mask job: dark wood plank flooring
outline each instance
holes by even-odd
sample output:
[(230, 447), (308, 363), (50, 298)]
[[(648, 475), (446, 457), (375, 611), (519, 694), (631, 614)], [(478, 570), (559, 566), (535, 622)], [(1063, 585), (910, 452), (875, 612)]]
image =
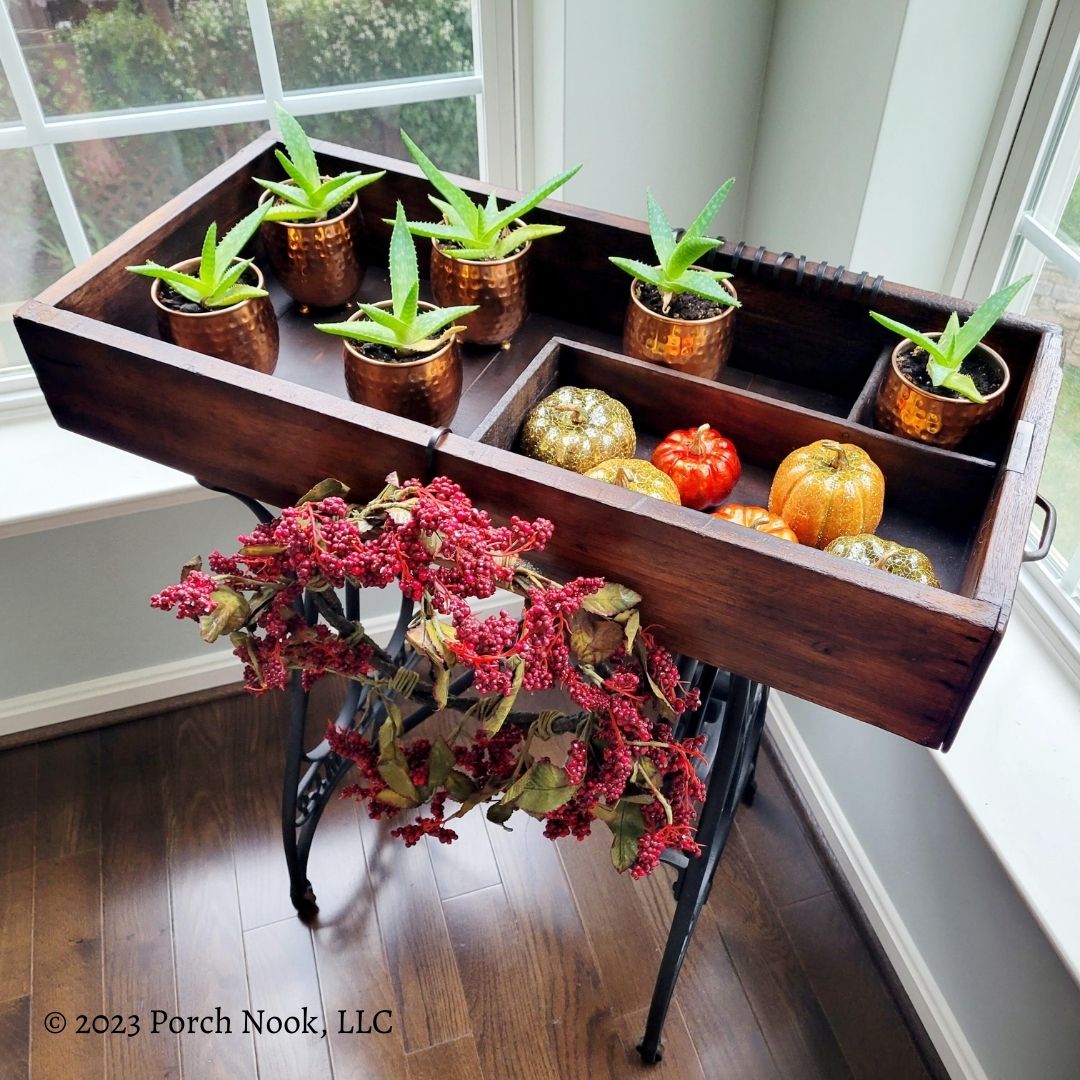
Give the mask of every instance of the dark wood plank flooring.
[[(532, 1080), (647, 1076), (735, 1080), (925, 1080), (940, 1070), (922, 1059), (901, 1012), (767, 756), (761, 757), (758, 802), (741, 812), (686, 962), (666, 1031), (664, 1062), (647, 1070), (635, 1054), (673, 906), (667, 869), (639, 884), (610, 870), (603, 828), (586, 842), (547, 843), (536, 821), (515, 822), (513, 834), (470, 814), (457, 845), (406, 850), (346, 801), (331, 803), (314, 844), (310, 872), (322, 909), (314, 927), (302, 926), (289, 909), (277, 811), (286, 704), (283, 695), (232, 698), (0, 753), (0, 1078), (55, 1078), (334, 1080)], [(138, 1035), (78, 1033), (79, 1013), (122, 1018), (140, 1016)], [(325, 723), (338, 688), (319, 690), (312, 728)], [(312, 1017), (315, 1031), (277, 1031), (275, 1017)], [(46, 1018), (59, 1011), (67, 1020), (62, 1033), (47, 1031)], [(244, 1009), (264, 1026), (245, 1031)], [(154, 1016), (178, 1019), (153, 1032)]]

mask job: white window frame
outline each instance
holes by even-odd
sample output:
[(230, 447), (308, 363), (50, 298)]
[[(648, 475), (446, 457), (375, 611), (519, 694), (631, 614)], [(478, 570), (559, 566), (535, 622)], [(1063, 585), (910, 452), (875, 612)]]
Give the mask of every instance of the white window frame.
[[(1070, 96), (1080, 88), (1080, 5), (1069, 0), (1037, 0), (1030, 5), (998, 108), (952, 263), (947, 291), (980, 301), (1002, 283), (1021, 237), (1075, 279), (1080, 281), (1080, 259), (1029, 212), (1035, 195), (1057, 182), (1046, 171), (1047, 151), (1060, 137)], [(1080, 570), (1080, 552), (1068, 568), (1056, 551), (1044, 561), (1024, 566), (1020, 576), (1018, 602), (1033, 616), (1042, 636), (1075, 676), (1080, 679), (1080, 606), (1071, 594)], [(1017, 277), (1026, 270), (1016, 265), (1010, 276)], [(1073, 165), (1058, 170), (1063, 176)], [(1031, 530), (1036, 535), (1041, 519)]]
[[(16, 122), (0, 123), (0, 150), (31, 149), (64, 238), (76, 267), (87, 260), (92, 253), (58, 154), (58, 146), (73, 142), (153, 134), (247, 122), (266, 122), (273, 128), (274, 104), (280, 102), (296, 116), (468, 97), (476, 98), (480, 179), (512, 187), (517, 178), (517, 101), (514, 79), (515, 34), (523, 31), (516, 7), (494, 0), (472, 0), (474, 70), (472, 74), (427, 76), (345, 87), (291, 91), (283, 90), (267, 0), (246, 0), (262, 93), (248, 97), (144, 107), (96, 115), (47, 117), (43, 114), (7, 5), (0, 2), (0, 60), (20, 117)], [(0, 371), (0, 421), (45, 409), (35, 376), (26, 364)], [(0, 304), (0, 348), (15, 341), (11, 318), (19, 303)]]

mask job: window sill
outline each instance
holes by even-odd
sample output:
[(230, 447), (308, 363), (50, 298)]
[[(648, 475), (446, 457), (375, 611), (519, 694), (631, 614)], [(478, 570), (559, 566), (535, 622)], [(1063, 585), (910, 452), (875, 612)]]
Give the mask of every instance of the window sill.
[(1080, 773), (1080, 685), (1076, 653), (1047, 645), (1054, 633), (1032, 598), (1030, 582), (1022, 582), (1008, 632), (973, 702), (955, 746), (948, 754), (932, 753), (928, 756), (938, 765), (1075, 980), (1080, 984), (1080, 880), (1069, 854), (1071, 839), (1080, 833), (1080, 804), (1075, 779)]
[(47, 410), (30, 408), (6, 416), (0, 426), (0, 458), (5, 464), (0, 481), (0, 540), (119, 515), (185, 504), (215, 497), (212, 493), (198, 486), (190, 476), (58, 428)]

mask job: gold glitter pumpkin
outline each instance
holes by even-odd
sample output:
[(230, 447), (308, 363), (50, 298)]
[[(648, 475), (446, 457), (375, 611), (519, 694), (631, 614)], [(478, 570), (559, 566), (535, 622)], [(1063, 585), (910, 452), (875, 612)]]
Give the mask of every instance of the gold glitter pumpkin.
[(837, 538), (827, 545), (824, 550), (828, 553), (917, 582), (935, 587), (941, 587), (929, 558), (921, 551), (903, 546), (871, 534), (859, 534)]
[(632, 456), (636, 447), (636, 437), (630, 413), (624, 405), (601, 391), (567, 386), (554, 392), (535, 406), (526, 417), (521, 434), (521, 449), (527, 455), (549, 463), (583, 473), (609, 458)]
[(678, 488), (669, 476), (648, 462), (640, 459), (620, 457), (608, 460), (587, 471), (585, 475), (652, 497), (679, 505), (681, 501)]

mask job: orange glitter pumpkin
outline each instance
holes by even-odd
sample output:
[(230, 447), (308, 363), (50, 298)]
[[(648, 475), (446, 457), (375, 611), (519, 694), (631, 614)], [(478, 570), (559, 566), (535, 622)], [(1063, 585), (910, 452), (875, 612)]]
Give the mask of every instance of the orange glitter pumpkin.
[(818, 440), (791, 453), (782, 461), (774, 477), (770, 492), (768, 509), (786, 522), (802, 544), (823, 548), (840, 536), (875, 532), (882, 516), (884, 496), (884, 476), (867, 453), (858, 446), (831, 440)]
[(747, 506), (734, 503), (730, 503), (713, 512), (712, 516), (783, 539), (798, 543), (798, 538), (783, 519), (760, 506)]

